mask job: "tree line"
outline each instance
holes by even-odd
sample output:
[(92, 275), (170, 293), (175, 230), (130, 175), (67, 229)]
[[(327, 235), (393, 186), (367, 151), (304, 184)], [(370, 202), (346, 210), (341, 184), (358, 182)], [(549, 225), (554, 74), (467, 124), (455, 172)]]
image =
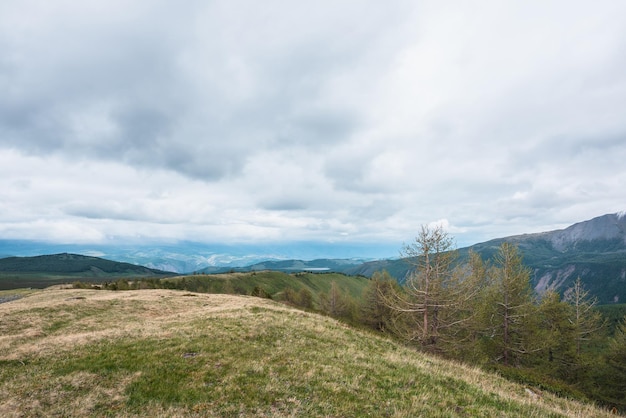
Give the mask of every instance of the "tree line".
[(413, 267), (404, 284), (400, 285), (385, 272), (374, 274), (361, 302), (361, 322), (381, 331), (391, 334), (424, 351), (493, 369), (508, 377), (530, 383), (567, 395), (590, 399), (626, 410), (626, 317), (611, 337), (607, 333), (606, 322), (596, 308), (597, 302), (584, 287), (579, 278), (562, 296), (553, 290), (538, 296), (531, 285), (531, 272), (523, 263), (518, 247), (508, 243), (502, 244), (492, 261), (486, 261), (474, 252), (464, 264), (458, 262), (452, 239), (442, 228), (423, 227), (414, 241), (403, 249), (403, 256)]

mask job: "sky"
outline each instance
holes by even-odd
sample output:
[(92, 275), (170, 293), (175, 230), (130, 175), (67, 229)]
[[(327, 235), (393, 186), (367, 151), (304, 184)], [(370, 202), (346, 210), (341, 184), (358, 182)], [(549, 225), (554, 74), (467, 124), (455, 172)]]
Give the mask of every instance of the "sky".
[(182, 241), (234, 245), (288, 245), (295, 243), (342, 248), (379, 248), (380, 257), (412, 240), (422, 225), (442, 225), (460, 246), (511, 235), (560, 229), (582, 220), (626, 210), (626, 4), (623, 0), (573, 1), (433, 1), (371, 0), (265, 1), (225, 0), (180, 2), (161, 0), (8, 0), (0, 2), (0, 239), (21, 239), (73, 244)]

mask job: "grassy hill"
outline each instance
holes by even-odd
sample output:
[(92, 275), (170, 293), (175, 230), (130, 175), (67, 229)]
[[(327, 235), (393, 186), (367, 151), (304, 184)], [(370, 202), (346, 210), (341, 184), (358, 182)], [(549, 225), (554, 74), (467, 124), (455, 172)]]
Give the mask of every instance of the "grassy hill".
[(179, 283), (184, 280), (186, 289), (208, 293), (229, 293), (250, 294), (255, 287), (260, 287), (274, 298), (279, 298), (281, 293), (288, 287), (296, 291), (307, 289), (316, 297), (322, 292), (328, 292), (332, 282), (336, 282), (343, 292), (355, 298), (361, 297), (363, 290), (369, 282), (368, 278), (361, 276), (350, 276), (339, 273), (290, 273), (275, 271), (261, 271), (257, 272), (242, 272), (215, 274), (200, 274), (164, 279), (164, 281)]
[(421, 354), (380, 336), (354, 329), (330, 318), (293, 309), (266, 299), (241, 296), (205, 294), (166, 290), (148, 290), (117, 292), (75, 289), (39, 291), (0, 305), (0, 417), (42, 416), (343, 416), (515, 417), (610, 416), (605, 411), (521, 386), (470, 367)]
[(51, 285), (70, 282), (76, 280), (94, 282), (127, 278), (163, 277), (175, 274), (127, 263), (118, 262), (100, 258), (66, 253), (46, 255), (31, 257), (14, 257), (0, 258), (0, 290), (29, 287), (38, 288), (43, 288)]

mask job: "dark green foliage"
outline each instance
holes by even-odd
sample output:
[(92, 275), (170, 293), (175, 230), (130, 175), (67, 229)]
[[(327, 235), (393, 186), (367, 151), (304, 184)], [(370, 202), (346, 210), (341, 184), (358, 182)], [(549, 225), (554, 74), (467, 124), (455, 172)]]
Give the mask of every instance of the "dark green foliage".
[[(625, 218), (615, 219), (615, 215), (607, 215), (573, 227), (571, 231), (555, 231), (538, 234), (528, 234), (491, 240), (458, 250), (460, 262), (465, 262), (470, 251), (477, 252), (484, 260), (491, 260), (497, 254), (502, 243), (507, 242), (517, 246), (524, 259), (525, 263), (532, 271), (531, 279), (533, 287), (540, 286), (538, 290), (542, 292), (549, 288), (558, 291), (563, 297), (563, 292), (574, 284), (579, 276), (586, 287), (602, 304), (622, 303), (626, 301), (626, 242), (624, 238)], [(399, 260), (384, 260), (366, 263), (350, 272), (370, 276), (376, 271), (386, 270), (402, 284), (413, 270), (407, 259)], [(605, 229), (613, 232), (604, 237), (597, 232)]]
[(305, 288), (301, 288), (299, 292), (298, 293), (298, 305), (306, 309), (312, 309), (313, 307), (313, 295), (309, 289)]
[(392, 324), (395, 312), (389, 305), (389, 302), (393, 296), (394, 292), (400, 292), (398, 283), (385, 271), (381, 273), (375, 273), (370, 280), (368, 286), (364, 289), (361, 301), (360, 314), (361, 322), (367, 326), (382, 332), (393, 332), (393, 326)]
[(319, 304), (322, 311), (334, 317), (347, 317), (350, 313), (350, 307), (349, 302), (345, 294), (339, 287), (335, 281), (333, 281), (328, 292), (321, 293), (319, 298), (320, 300)]
[[(583, 399), (588, 397), (608, 405), (621, 405), (616, 398), (618, 390), (609, 389), (614, 375), (621, 373), (620, 340), (622, 334), (617, 333), (606, 361), (602, 358), (603, 321), (595, 307), (595, 302), (579, 281), (568, 290), (564, 301), (559, 293), (547, 291), (540, 300), (531, 286), (531, 271), (523, 264), (520, 252), (514, 245), (503, 243), (492, 256), (494, 261), (490, 266), (476, 252), (469, 255), (467, 264), (450, 269), (448, 263), (425, 264), (428, 258), (413, 257), (416, 264), (415, 277), (421, 277), (421, 283), (410, 279), (402, 289), (390, 291), (380, 290), (380, 275), (375, 276), (362, 296), (362, 322), (372, 327), (388, 331), (389, 327), (411, 344), (416, 337), (421, 349), (492, 368), (512, 379), (563, 395)], [(436, 320), (437, 330), (429, 325), (428, 336), (430, 343), (425, 345), (420, 338), (424, 335), (424, 315), (426, 311), (429, 323)], [(381, 296), (388, 310), (381, 309), (377, 296)], [(424, 278), (430, 267), (438, 273)]]
[(570, 305), (562, 301), (559, 294), (553, 290), (545, 293), (538, 308), (539, 322), (539, 327), (537, 331), (545, 343), (542, 351), (537, 356), (536, 363), (541, 362), (544, 369), (550, 374), (565, 380), (571, 380), (576, 362), (575, 333), (574, 328), (570, 320), (572, 316), (572, 309)]
[(626, 317), (626, 304), (613, 304), (609, 305), (597, 305), (596, 309), (606, 321), (606, 330), (609, 336), (613, 336), (615, 332), (620, 325), (623, 318)]
[(483, 316), (485, 331), (483, 335), (484, 347), (492, 360), (507, 365), (519, 364), (525, 356), (538, 350), (541, 343), (536, 337), (536, 317), (535, 297), (530, 284), (530, 271), (522, 264), (522, 260), (517, 248), (507, 243), (503, 243), (495, 257), (494, 267), (489, 271), (490, 281), (487, 289), (486, 304), (483, 310)]
[(309, 289), (302, 287), (297, 293), (292, 287), (287, 287), (282, 293), (282, 300), (290, 305), (300, 307), (306, 309), (313, 309), (313, 295)]
[(605, 385), (606, 389), (604, 401), (608, 404), (613, 404), (623, 411), (626, 411), (626, 317), (624, 317), (620, 325), (615, 332), (615, 336), (611, 339), (609, 348), (606, 354), (607, 370), (610, 381)]
[(282, 296), (282, 300), (292, 305), (297, 306), (299, 305), (299, 296), (297, 292), (292, 288), (291, 287), (287, 287), (283, 292)]
[(259, 286), (255, 286), (253, 290), (251, 291), (250, 295), (256, 297), (271, 299), (272, 299), (272, 297), (263, 287)]
[(521, 367), (506, 367), (502, 365), (490, 365), (486, 370), (494, 371), (506, 378), (512, 381), (528, 385), (541, 390), (549, 391), (563, 397), (585, 401), (589, 401), (589, 396), (572, 385), (562, 380), (553, 377), (537, 369)]

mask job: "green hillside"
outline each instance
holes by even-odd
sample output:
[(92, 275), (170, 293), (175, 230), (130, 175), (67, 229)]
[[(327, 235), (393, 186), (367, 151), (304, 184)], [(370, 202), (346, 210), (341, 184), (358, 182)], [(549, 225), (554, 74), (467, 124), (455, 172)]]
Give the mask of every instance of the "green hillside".
[(242, 296), (204, 294), (159, 289), (121, 292), (89, 290), (50, 290), (35, 292), (0, 306), (0, 417), (64, 416), (177, 416), (208, 417), (263, 416), (354, 417), (358, 416), (427, 417), (609, 417), (609, 412), (506, 381), (499, 376), (417, 352), (381, 336), (357, 330), (328, 317), (296, 310), (266, 299)]
[(273, 298), (279, 298), (285, 289), (290, 288), (297, 292), (306, 289), (315, 297), (323, 292), (328, 292), (334, 281), (343, 292), (355, 298), (359, 298), (370, 279), (360, 276), (350, 276), (339, 273), (289, 273), (274, 271), (260, 271), (258, 272), (246, 272), (228, 273), (207, 275), (201, 274), (164, 279), (163, 282), (175, 283), (187, 290), (208, 293), (226, 293), (251, 294), (256, 287), (260, 287)]
[(127, 263), (117, 262), (100, 258), (73, 254), (64, 253), (62, 254), (46, 255), (31, 257), (9, 257), (0, 259), (0, 290), (30, 287), (35, 288), (43, 288), (51, 285), (71, 282), (77, 280), (92, 282), (98, 282), (120, 278), (127, 278), (132, 279), (150, 277), (163, 277), (175, 274)]

